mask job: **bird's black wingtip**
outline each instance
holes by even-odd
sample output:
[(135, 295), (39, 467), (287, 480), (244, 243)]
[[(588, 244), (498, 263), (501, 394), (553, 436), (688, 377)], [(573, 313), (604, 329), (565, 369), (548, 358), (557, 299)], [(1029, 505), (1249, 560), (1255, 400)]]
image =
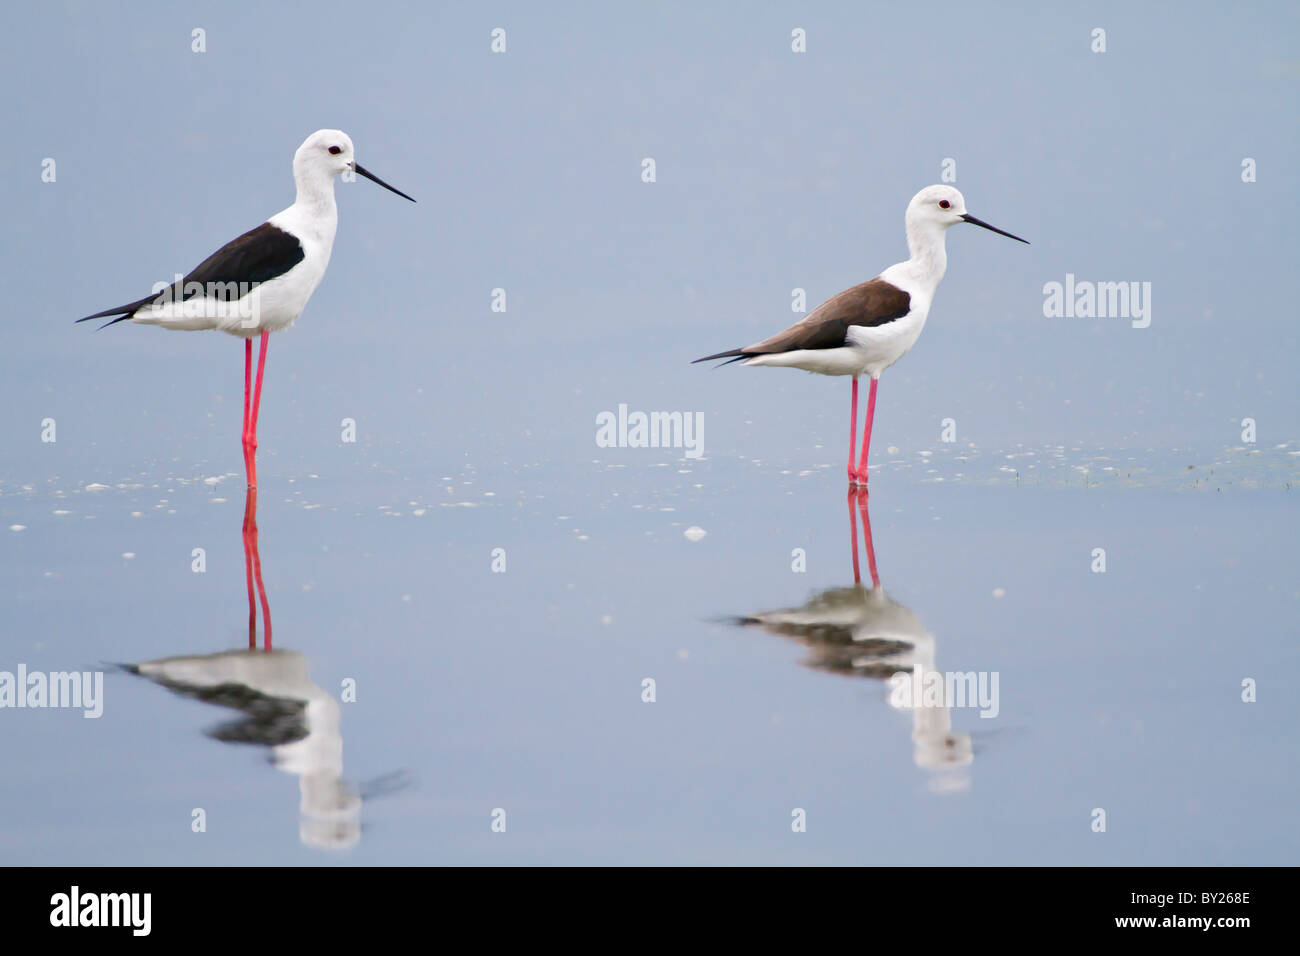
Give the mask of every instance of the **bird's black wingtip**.
[(75, 320), (78, 323), (90, 320), (112, 316), (119, 316), (99, 328), (134, 317), (132, 316), (148, 303), (160, 301), (160, 293), (154, 293), (150, 295), (125, 305), (112, 308)]
[(730, 359), (730, 361), (722, 363), (718, 367), (737, 361), (741, 361), (751, 356), (744, 353), (742, 349), (733, 349), (700, 358), (692, 361), (690, 364), (697, 364), (708, 361), (724, 358)]
[[(122, 315), (112, 319), (98, 327), (94, 331), (98, 331), (118, 322), (124, 321), (130, 318), (130, 315)], [(85, 317), (75, 320), (74, 324), (78, 324), (90, 320), (104, 317), (104, 313)]]

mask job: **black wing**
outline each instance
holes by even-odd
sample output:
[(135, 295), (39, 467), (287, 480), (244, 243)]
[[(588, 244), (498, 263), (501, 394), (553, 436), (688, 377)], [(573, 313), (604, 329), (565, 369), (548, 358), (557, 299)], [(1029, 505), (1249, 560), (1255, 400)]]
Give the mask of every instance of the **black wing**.
[(192, 288), (186, 294), (186, 288), (193, 282), (205, 287), (211, 283), (254, 284), (264, 282), (284, 274), (305, 258), (305, 253), (297, 237), (267, 222), (247, 232), (223, 246), (194, 268), (180, 283), (136, 301), (75, 320), (79, 322), (110, 316), (119, 316), (104, 326), (131, 318), (139, 309), (169, 295), (182, 301), (197, 293)]

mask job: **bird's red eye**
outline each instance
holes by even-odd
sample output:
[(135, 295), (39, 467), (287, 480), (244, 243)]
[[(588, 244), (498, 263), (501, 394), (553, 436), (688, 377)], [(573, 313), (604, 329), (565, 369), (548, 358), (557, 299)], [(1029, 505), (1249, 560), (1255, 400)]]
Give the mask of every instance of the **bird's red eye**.
[(948, 200), (940, 200), (939, 203), (940, 208), (947, 209), (951, 206)]
[(328, 150), (330, 154), (336, 155), (341, 153), (341, 147), (337, 146), (331, 146)]

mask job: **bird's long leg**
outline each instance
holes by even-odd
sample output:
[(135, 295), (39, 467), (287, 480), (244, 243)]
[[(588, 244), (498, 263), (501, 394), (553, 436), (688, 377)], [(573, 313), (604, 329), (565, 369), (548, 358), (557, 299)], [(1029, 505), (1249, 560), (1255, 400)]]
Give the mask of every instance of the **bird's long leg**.
[(250, 439), (249, 428), (250, 400), (250, 390), (252, 374), (251, 360), (252, 356), (252, 341), (249, 337), (245, 342), (244, 375), (244, 393), (243, 412), (241, 424), (241, 443), (243, 451), (246, 480), (251, 486), (249, 444)]
[(250, 487), (246, 493), (246, 504), (242, 529), (246, 572), (246, 582), (249, 607), (249, 649), (256, 648), (256, 607), (254, 595), (252, 552), (250, 537), (250, 525), (255, 507), (255, 491)]
[(863, 536), (867, 554), (868, 568), (872, 581), (872, 588), (879, 588), (879, 580), (874, 549), (874, 545), (869, 516), (868, 497), (866, 491), (862, 490), (857, 497), (858, 508), (861, 514), (863, 529)]
[(253, 395), (250, 421), (249, 452), (250, 458), (249, 487), (256, 488), (256, 450), (258, 446), (257, 437), (257, 428), (264, 371), (269, 340), (269, 335), (268, 331), (261, 331), (257, 375)]
[(854, 585), (860, 585), (861, 581), (860, 577), (857, 522), (857, 515), (854, 509), (854, 499), (857, 493), (851, 487), (847, 495), (847, 502), (850, 519), (852, 557), (854, 580)]
[(858, 404), (858, 376), (854, 375), (852, 380), (851, 422), (850, 427), (850, 442), (848, 460), (848, 477), (851, 484), (856, 480), (856, 474), (854, 466), (856, 435), (856, 427)]
[(867, 414), (864, 429), (861, 454), (858, 466), (858, 479), (861, 484), (866, 485), (868, 478), (868, 458), (876, 398), (878, 379), (872, 376), (869, 392)]

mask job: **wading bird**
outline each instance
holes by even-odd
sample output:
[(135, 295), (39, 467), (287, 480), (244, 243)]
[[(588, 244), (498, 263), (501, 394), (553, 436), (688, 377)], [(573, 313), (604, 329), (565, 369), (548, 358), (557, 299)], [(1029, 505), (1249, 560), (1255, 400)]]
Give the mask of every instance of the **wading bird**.
[[(297, 193), (294, 203), (262, 224), (221, 247), (180, 280), (131, 303), (90, 315), (77, 321), (117, 316), (100, 328), (126, 320), (178, 330), (219, 330), (245, 339), (243, 446), (248, 487), (256, 487), (257, 424), (269, 333), (285, 329), (297, 319), (326, 272), (337, 227), (334, 178), (350, 170), (411, 201), (416, 201), (356, 164), (352, 140), (342, 131), (325, 129), (312, 133), (294, 153), (293, 169)], [(253, 337), (260, 337), (256, 383), (250, 395)]]
[[(852, 400), (848, 468), (849, 484), (866, 485), (868, 477), (868, 455), (878, 382), (882, 372), (908, 353), (922, 331), (936, 290), (946, 268), (945, 233), (950, 226), (968, 222), (1024, 243), (1028, 242), (967, 214), (963, 195), (951, 186), (934, 185), (917, 192), (907, 207), (905, 223), (910, 259), (892, 266), (873, 279), (842, 292), (823, 303), (800, 322), (756, 344), (695, 359), (695, 363), (724, 358), (750, 365), (794, 367), (823, 375), (852, 375)], [(870, 375), (869, 399), (860, 460), (854, 466), (859, 376)]]

